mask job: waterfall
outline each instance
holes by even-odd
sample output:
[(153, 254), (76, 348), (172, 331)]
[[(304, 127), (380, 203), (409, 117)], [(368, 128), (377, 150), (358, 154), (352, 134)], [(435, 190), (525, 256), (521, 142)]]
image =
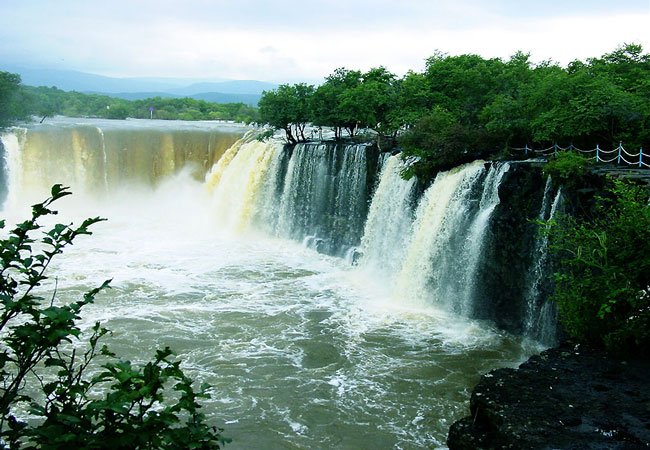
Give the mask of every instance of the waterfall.
[[(556, 306), (545, 297), (543, 287), (548, 276), (549, 257), (548, 252), (548, 235), (542, 234), (537, 238), (533, 254), (535, 255), (531, 269), (528, 275), (528, 290), (526, 294), (526, 313), (524, 334), (529, 337), (547, 345), (552, 345), (556, 338)], [(551, 177), (548, 176), (538, 220), (547, 222), (553, 219), (562, 201), (562, 195), (561, 188), (558, 190), (552, 203), (550, 205), (551, 185)]]
[(104, 196), (114, 190), (132, 186), (153, 186), (184, 168), (191, 169), (194, 179), (201, 179), (221, 156), (247, 129), (243, 127), (222, 128), (205, 125), (197, 125), (183, 129), (165, 127), (146, 121), (103, 121), (84, 119), (69, 120), (59, 123), (53, 118), (51, 123), (11, 128), (1, 135), (8, 172), (8, 202), (14, 202), (19, 198), (24, 198), (26, 202), (44, 198), (52, 185), (58, 183), (70, 186), (75, 193), (96, 196)]
[[(340, 145), (307, 143), (296, 145), (288, 162), (278, 206), (274, 230), (274, 235), (304, 241), (308, 245), (325, 253), (341, 256), (359, 245), (363, 224), (366, 219), (368, 195), (367, 144)], [(276, 180), (281, 173), (275, 172)]]
[(484, 162), (478, 161), (437, 175), (432, 186), (425, 192), (417, 208), (415, 221), (412, 228), (411, 236), (406, 248), (405, 258), (395, 282), (395, 292), (405, 300), (432, 303), (458, 310), (460, 297), (459, 292), (465, 289), (463, 275), (466, 270), (464, 248), (466, 238), (465, 233), (469, 228), (478, 206), (474, 196), (486, 171)]
[(14, 127), (7, 133), (0, 136), (4, 150), (3, 158), (5, 163), (5, 174), (4, 174), (6, 197), (5, 202), (10, 205), (15, 205), (17, 202), (17, 192), (23, 187), (23, 172), (22, 165), (21, 150), (24, 146), (26, 133), (26, 129)]
[(103, 160), (103, 164), (104, 170), (103, 169), (104, 179), (104, 186), (106, 193), (108, 193), (109, 187), (108, 177), (108, 173), (106, 169), (108, 165), (108, 159), (106, 151), (105, 137), (103, 132), (100, 127), (96, 127), (98, 133), (100, 137)]
[(247, 136), (239, 141), (229, 149), (206, 177), (206, 183), (211, 192), (213, 200), (212, 210), (219, 216), (219, 223), (229, 230), (241, 232), (249, 228), (253, 217), (258, 215), (260, 188), (264, 185), (265, 175), (274, 159), (274, 155), (281, 153), (282, 145), (278, 143), (262, 143)]
[[(137, 186), (146, 194), (180, 170), (189, 170), (211, 196), (206, 208), (219, 229), (231, 232), (253, 232), (300, 242), (322, 253), (347, 259), (350, 271), (378, 281), (387, 298), (436, 306), (466, 317), (493, 320), (508, 330), (523, 331), (533, 339), (546, 343), (553, 343), (555, 313), (553, 305), (542, 300), (549, 264), (546, 237), (529, 244), (529, 217), (547, 220), (553, 218), (561, 203), (561, 191), (554, 196), (548, 179), (540, 206), (537, 199), (544, 180), (521, 164), (475, 162), (439, 174), (426, 190), (415, 179), (405, 180), (399, 176), (404, 167), (401, 157), (379, 152), (372, 144), (305, 143), (289, 146), (276, 141), (259, 142), (248, 128), (226, 129), (206, 125), (198, 128), (153, 127), (141, 122), (99, 123), (70, 123), (12, 128), (1, 136), (6, 168), (3, 178), (9, 204), (44, 199), (52, 183), (69, 184), (74, 192), (102, 198), (124, 188), (129, 194)], [(529, 192), (515, 191), (526, 200), (505, 192), (524, 186), (535, 194), (533, 203)], [(514, 272), (504, 273), (508, 258), (519, 258)], [(504, 298), (496, 287), (504, 286)]]
[(297, 240), (322, 252), (344, 257), (359, 246), (360, 254), (356, 270), (363, 270), (389, 282), (396, 297), (438, 305), (472, 318), (476, 304), (482, 300), (477, 268), (483, 263), (483, 247), (489, 233), (490, 218), (499, 201), (499, 185), (511, 166), (507, 163), (495, 163), (488, 166), (481, 160), (440, 174), (420, 199), (416, 208), (415, 179), (405, 180), (399, 175), (404, 165), (398, 156), (385, 156), (378, 160), (381, 164), (379, 179), (368, 208), (367, 145), (303, 144), (288, 148), (273, 142), (263, 143), (242, 139), (225, 153), (206, 178), (214, 200), (213, 211), (229, 229), (240, 231), (255, 229), (283, 238)]
[(375, 190), (369, 210), (362, 237), (360, 249), (362, 256), (359, 262), (360, 267), (380, 273), (385, 276), (392, 276), (399, 269), (404, 257), (404, 253), (413, 219), (414, 188), (416, 183), (416, 179), (405, 180), (399, 175), (404, 166), (399, 156), (390, 156), (382, 164), (379, 184)]
[(511, 166), (507, 163), (493, 163), (485, 179), (483, 192), (479, 205), (479, 209), (470, 227), (462, 253), (465, 257), (463, 264), (466, 269), (463, 273), (463, 280), (464, 288), (460, 298), (458, 308), (463, 315), (469, 316), (473, 315), (473, 310), (476, 300), (476, 296), (480, 294), (477, 279), (477, 271), (479, 260), (481, 256), (488, 229), (490, 217), (495, 208), (499, 203), (499, 187), (504, 176)]
[(350, 145), (301, 143), (293, 147), (286, 147), (277, 141), (259, 142), (252, 136), (246, 136), (231, 147), (214, 166), (206, 177), (206, 184), (214, 199), (213, 209), (227, 227), (235, 232), (254, 228), (279, 237), (302, 241), (321, 252), (341, 256), (357, 248), (360, 242), (363, 225), (367, 212), (369, 174), (368, 167), (368, 144), (354, 144)]

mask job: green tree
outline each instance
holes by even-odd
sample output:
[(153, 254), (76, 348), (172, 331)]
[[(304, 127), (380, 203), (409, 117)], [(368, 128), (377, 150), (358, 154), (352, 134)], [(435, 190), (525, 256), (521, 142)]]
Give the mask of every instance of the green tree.
[(0, 127), (7, 126), (16, 120), (25, 118), (27, 114), (18, 98), (20, 94), (20, 82), (21, 80), (19, 75), (7, 72), (0, 72)]
[[(43, 287), (47, 270), (54, 257), (59, 254), (79, 236), (91, 234), (88, 227), (104, 219), (87, 219), (79, 227), (57, 224), (37, 240), (32, 236), (41, 229), (39, 219), (57, 213), (51, 209), (52, 203), (70, 193), (65, 187), (54, 185), (51, 198), (32, 207), (32, 218), (16, 226), (0, 243), (2, 266), (0, 281), (0, 448), (23, 449), (36, 448), (58, 450), (73, 448), (96, 449), (217, 449), (226, 442), (219, 430), (206, 424), (198, 402), (199, 398), (208, 398), (205, 385), (198, 393), (194, 391), (191, 380), (183, 373), (169, 348), (157, 351), (154, 360), (140, 367), (119, 359), (99, 342), (109, 332), (96, 323), (85, 347), (77, 345), (83, 336), (77, 322), (84, 307), (93, 301), (98, 293), (108, 287), (108, 281), (88, 292), (78, 301), (63, 303)], [(31, 414), (41, 419), (27, 423), (15, 415), (18, 405), (29, 405)], [(100, 369), (96, 376), (89, 374), (91, 368)]]
[(507, 147), (514, 141), (520, 144), (531, 142), (530, 127), (530, 114), (524, 101), (526, 95), (535, 85), (535, 71), (530, 61), (530, 55), (519, 51), (513, 55), (505, 65), (503, 71), (499, 76), (498, 89), (490, 101), (481, 110), (479, 117), (488, 132)]
[(358, 124), (358, 120), (342, 110), (342, 102), (346, 91), (356, 88), (361, 82), (361, 72), (338, 67), (334, 72), (327, 77), (325, 82), (316, 89), (312, 97), (311, 106), (313, 123), (318, 126), (325, 126), (333, 128), (337, 139), (342, 137), (342, 130), (346, 129), (349, 135), (353, 136)]
[(397, 100), (395, 86), (395, 75), (389, 72), (383, 67), (371, 69), (362, 75), (361, 83), (346, 89), (339, 95), (339, 110), (341, 122), (350, 124), (354, 122), (356, 127), (350, 130), (350, 136), (354, 135), (355, 128), (369, 127), (381, 135), (394, 135), (399, 127), (391, 118), (390, 112), (396, 108)]
[(309, 122), (311, 114), (309, 106), (314, 90), (313, 86), (301, 83), (293, 85), (284, 84), (272, 91), (264, 91), (262, 97), (259, 102), (259, 108), (260, 120), (265, 123), (270, 125), (276, 129), (280, 129), (285, 131), (287, 140), (290, 144), (294, 144), (300, 140), (306, 140), (304, 133), (305, 126)]
[(130, 111), (127, 105), (117, 103), (112, 105), (107, 105), (106, 112), (106, 118), (111, 119), (126, 119), (130, 115)]
[(424, 75), (409, 71), (402, 79), (398, 80), (394, 83), (395, 92), (394, 97), (395, 104), (388, 114), (388, 120), (396, 129), (411, 127), (425, 117), (431, 111), (432, 105), (432, 95), (429, 89)]
[(496, 94), (500, 85), (500, 76), (503, 72), (505, 64), (499, 59), (491, 59), (487, 60), (477, 55), (448, 56), (438, 53), (428, 59), (424, 75), (431, 91), (433, 104), (445, 108), (457, 117), (460, 124), (465, 125), (474, 125), (479, 123), (479, 116), (484, 106), (489, 103)]
[(625, 128), (634, 127), (634, 121), (641, 119), (642, 103), (636, 99), (634, 95), (623, 90), (604, 76), (595, 75), (585, 66), (575, 64), (567, 71), (558, 68), (547, 71), (539, 81), (535, 90), (530, 93), (528, 105), (533, 110), (531, 124), (533, 138), (539, 142), (572, 142), (590, 147), (598, 144), (610, 145), (626, 137)]
[(449, 169), (457, 165), (474, 160), (479, 154), (476, 149), (477, 136), (465, 127), (459, 124), (455, 116), (441, 107), (435, 107), (432, 112), (403, 134), (399, 140), (403, 148), (402, 157), (407, 164), (403, 174), (406, 179), (417, 176), (424, 181), (430, 181), (439, 171)]

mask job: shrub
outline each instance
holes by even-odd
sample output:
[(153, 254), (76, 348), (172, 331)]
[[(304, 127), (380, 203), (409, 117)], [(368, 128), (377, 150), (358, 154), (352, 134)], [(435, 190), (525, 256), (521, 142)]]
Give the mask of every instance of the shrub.
[(577, 152), (565, 151), (560, 151), (550, 158), (543, 170), (544, 174), (551, 176), (554, 182), (570, 188), (575, 188), (582, 184), (588, 167), (591, 163), (589, 159)]
[(616, 179), (605, 196), (597, 197), (596, 214), (592, 220), (563, 217), (548, 228), (551, 249), (561, 258), (561, 269), (554, 275), (556, 283), (554, 295), (560, 314), (560, 319), (571, 336), (579, 340), (623, 354), (650, 354), (650, 241), (647, 236), (650, 225), (649, 189)]
[[(100, 347), (98, 342), (109, 332), (96, 323), (84, 348), (79, 346), (82, 332), (76, 324), (83, 307), (94, 301), (95, 296), (110, 285), (108, 281), (85, 294), (81, 300), (64, 304), (55, 298), (56, 289), (46, 297), (41, 293), (50, 262), (79, 236), (91, 234), (88, 227), (104, 219), (87, 219), (79, 227), (57, 224), (36, 241), (32, 236), (41, 228), (37, 220), (57, 212), (50, 209), (53, 202), (69, 194), (68, 189), (55, 184), (47, 201), (32, 206), (32, 218), (18, 225), (0, 241), (0, 257), (2, 261), (0, 290), (0, 448), (23, 449), (37, 448), (48, 449), (217, 449), (228, 440), (220, 435), (222, 430), (206, 425), (197, 399), (208, 398), (205, 385), (198, 394), (192, 387), (192, 380), (184, 374), (169, 348), (157, 351), (154, 360), (140, 367), (118, 359), (105, 345)], [(15, 415), (18, 406), (28, 406), (30, 413), (41, 420), (26, 422)], [(89, 375), (91, 368), (99, 374)], [(0, 221), (0, 228), (4, 228), (4, 221)]]

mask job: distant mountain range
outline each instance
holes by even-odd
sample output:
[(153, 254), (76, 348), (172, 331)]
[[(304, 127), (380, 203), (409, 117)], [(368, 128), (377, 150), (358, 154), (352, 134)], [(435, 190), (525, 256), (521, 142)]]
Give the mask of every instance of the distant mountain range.
[(223, 103), (239, 102), (256, 105), (264, 90), (271, 90), (277, 87), (275, 84), (253, 80), (228, 80), (220, 79), (209, 81), (202, 79), (162, 78), (122, 78), (110, 77), (75, 71), (47, 69), (32, 69), (16, 66), (2, 66), (0, 70), (20, 74), (23, 84), (33, 86), (54, 86), (62, 90), (105, 95), (132, 100), (154, 97), (189, 97), (212, 102)]

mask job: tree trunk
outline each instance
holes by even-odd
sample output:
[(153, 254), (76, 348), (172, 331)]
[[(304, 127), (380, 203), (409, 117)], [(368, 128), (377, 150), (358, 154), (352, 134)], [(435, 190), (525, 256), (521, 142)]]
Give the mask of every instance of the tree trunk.
[(302, 125), (297, 126), (299, 130), (302, 141), (306, 141), (308, 139), (306, 139), (304, 134), (305, 124), (300, 124)]
[(297, 142), (293, 135), (291, 130), (291, 126), (290, 125), (285, 128), (285, 131), (288, 143), (291, 144), (296, 144)]

